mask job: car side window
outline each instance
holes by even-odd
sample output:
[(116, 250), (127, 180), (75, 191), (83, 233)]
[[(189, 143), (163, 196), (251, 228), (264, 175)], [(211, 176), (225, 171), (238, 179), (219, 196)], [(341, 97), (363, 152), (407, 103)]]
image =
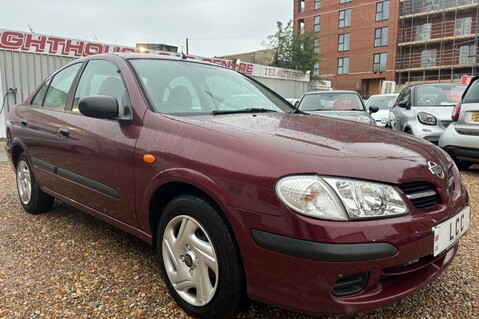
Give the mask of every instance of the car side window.
[(64, 69), (56, 74), (50, 81), (46, 82), (43, 86), (38, 92), (32, 101), (32, 105), (37, 106), (41, 106), (46, 108), (59, 109), (63, 110), (65, 108), (70, 88), (81, 65), (81, 63), (77, 63)]
[(111, 62), (103, 60), (90, 60), (86, 66), (82, 74), (75, 93), (72, 111), (75, 112), (79, 112), (78, 105), (80, 99), (87, 96), (102, 95), (111, 96), (115, 98), (118, 102), (120, 112), (120, 116), (123, 110), (123, 97), (126, 91), (126, 88), (117, 67)]
[(411, 90), (409, 88), (405, 88), (398, 97), (397, 102), (397, 104), (402, 103), (406, 103), (407, 105), (410, 100)]

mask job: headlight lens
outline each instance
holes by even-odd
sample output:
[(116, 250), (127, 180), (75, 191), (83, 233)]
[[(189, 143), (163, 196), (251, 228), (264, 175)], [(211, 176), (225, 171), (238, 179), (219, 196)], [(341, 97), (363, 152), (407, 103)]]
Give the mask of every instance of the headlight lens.
[(417, 116), (418, 116), (418, 120), (423, 124), (428, 125), (436, 125), (437, 122), (436, 117), (428, 113), (424, 112), (419, 112)]
[(375, 121), (372, 121), (368, 116), (364, 116), (364, 115), (358, 118), (358, 122), (363, 123), (369, 124), (373, 124), (374, 123), (375, 125)]
[(330, 220), (350, 220), (375, 219), (400, 216), (408, 213), (409, 211), (405, 203), (397, 191), (391, 186), (385, 184), (373, 183), (359, 180), (313, 176), (291, 176), (280, 179), (276, 185), (276, 192), (278, 196), (284, 204), (298, 213), (315, 218)]

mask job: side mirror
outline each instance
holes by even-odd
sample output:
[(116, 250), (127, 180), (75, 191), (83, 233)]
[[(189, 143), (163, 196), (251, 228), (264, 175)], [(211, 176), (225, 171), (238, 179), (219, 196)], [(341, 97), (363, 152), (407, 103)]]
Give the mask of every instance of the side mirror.
[(379, 107), (377, 106), (370, 106), (369, 109), (369, 114), (375, 113), (379, 111)]
[(119, 114), (119, 109), (118, 102), (115, 97), (109, 96), (104, 96), (100, 95), (98, 96), (89, 96), (81, 98), (79, 102), (79, 109), (80, 113), (86, 116), (95, 118), (108, 119), (114, 119), (118, 118)]
[(404, 101), (400, 101), (397, 105), (402, 108), (407, 108), (408, 106), (408, 101), (406, 100), (402, 100)]

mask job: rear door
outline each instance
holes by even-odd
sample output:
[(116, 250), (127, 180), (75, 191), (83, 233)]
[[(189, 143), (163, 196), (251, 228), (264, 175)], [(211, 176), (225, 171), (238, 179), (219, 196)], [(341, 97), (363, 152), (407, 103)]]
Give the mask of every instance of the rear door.
[(84, 116), (78, 110), (78, 102), (83, 96), (106, 95), (115, 97), (119, 103), (120, 113), (129, 102), (128, 93), (121, 74), (118, 68), (113, 62), (99, 59), (94, 59), (88, 61), (81, 75), (76, 89), (73, 94), (73, 107), (62, 116), (62, 129), (65, 133), (58, 143), (61, 154), (58, 166), (58, 174), (63, 177), (64, 183), (62, 194), (97, 212), (108, 215), (115, 219), (133, 226), (137, 225), (134, 207), (134, 154), (137, 132), (137, 128), (133, 125), (122, 125), (116, 120), (99, 119)]
[(75, 78), (80, 68), (81, 63), (76, 63), (61, 70), (46, 81), (28, 105), (19, 106), (14, 109), (19, 119), (18, 125), (23, 127), (21, 138), (26, 148), (26, 152), (29, 156), (36, 177), (41, 186), (57, 192), (61, 189), (55, 173), (55, 168), (58, 164), (61, 155), (58, 146), (59, 134), (61, 134), (61, 118), (64, 113), (67, 102), (68, 95)]

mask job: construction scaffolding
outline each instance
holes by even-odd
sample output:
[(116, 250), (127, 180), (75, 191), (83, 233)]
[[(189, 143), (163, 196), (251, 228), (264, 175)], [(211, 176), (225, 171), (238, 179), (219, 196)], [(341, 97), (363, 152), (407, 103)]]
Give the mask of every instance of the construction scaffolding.
[(478, 52), (478, 0), (409, 0), (400, 2), (400, 10), (396, 77), (399, 85), (421, 82), (459, 82), (463, 75), (473, 75), (477, 74)]

